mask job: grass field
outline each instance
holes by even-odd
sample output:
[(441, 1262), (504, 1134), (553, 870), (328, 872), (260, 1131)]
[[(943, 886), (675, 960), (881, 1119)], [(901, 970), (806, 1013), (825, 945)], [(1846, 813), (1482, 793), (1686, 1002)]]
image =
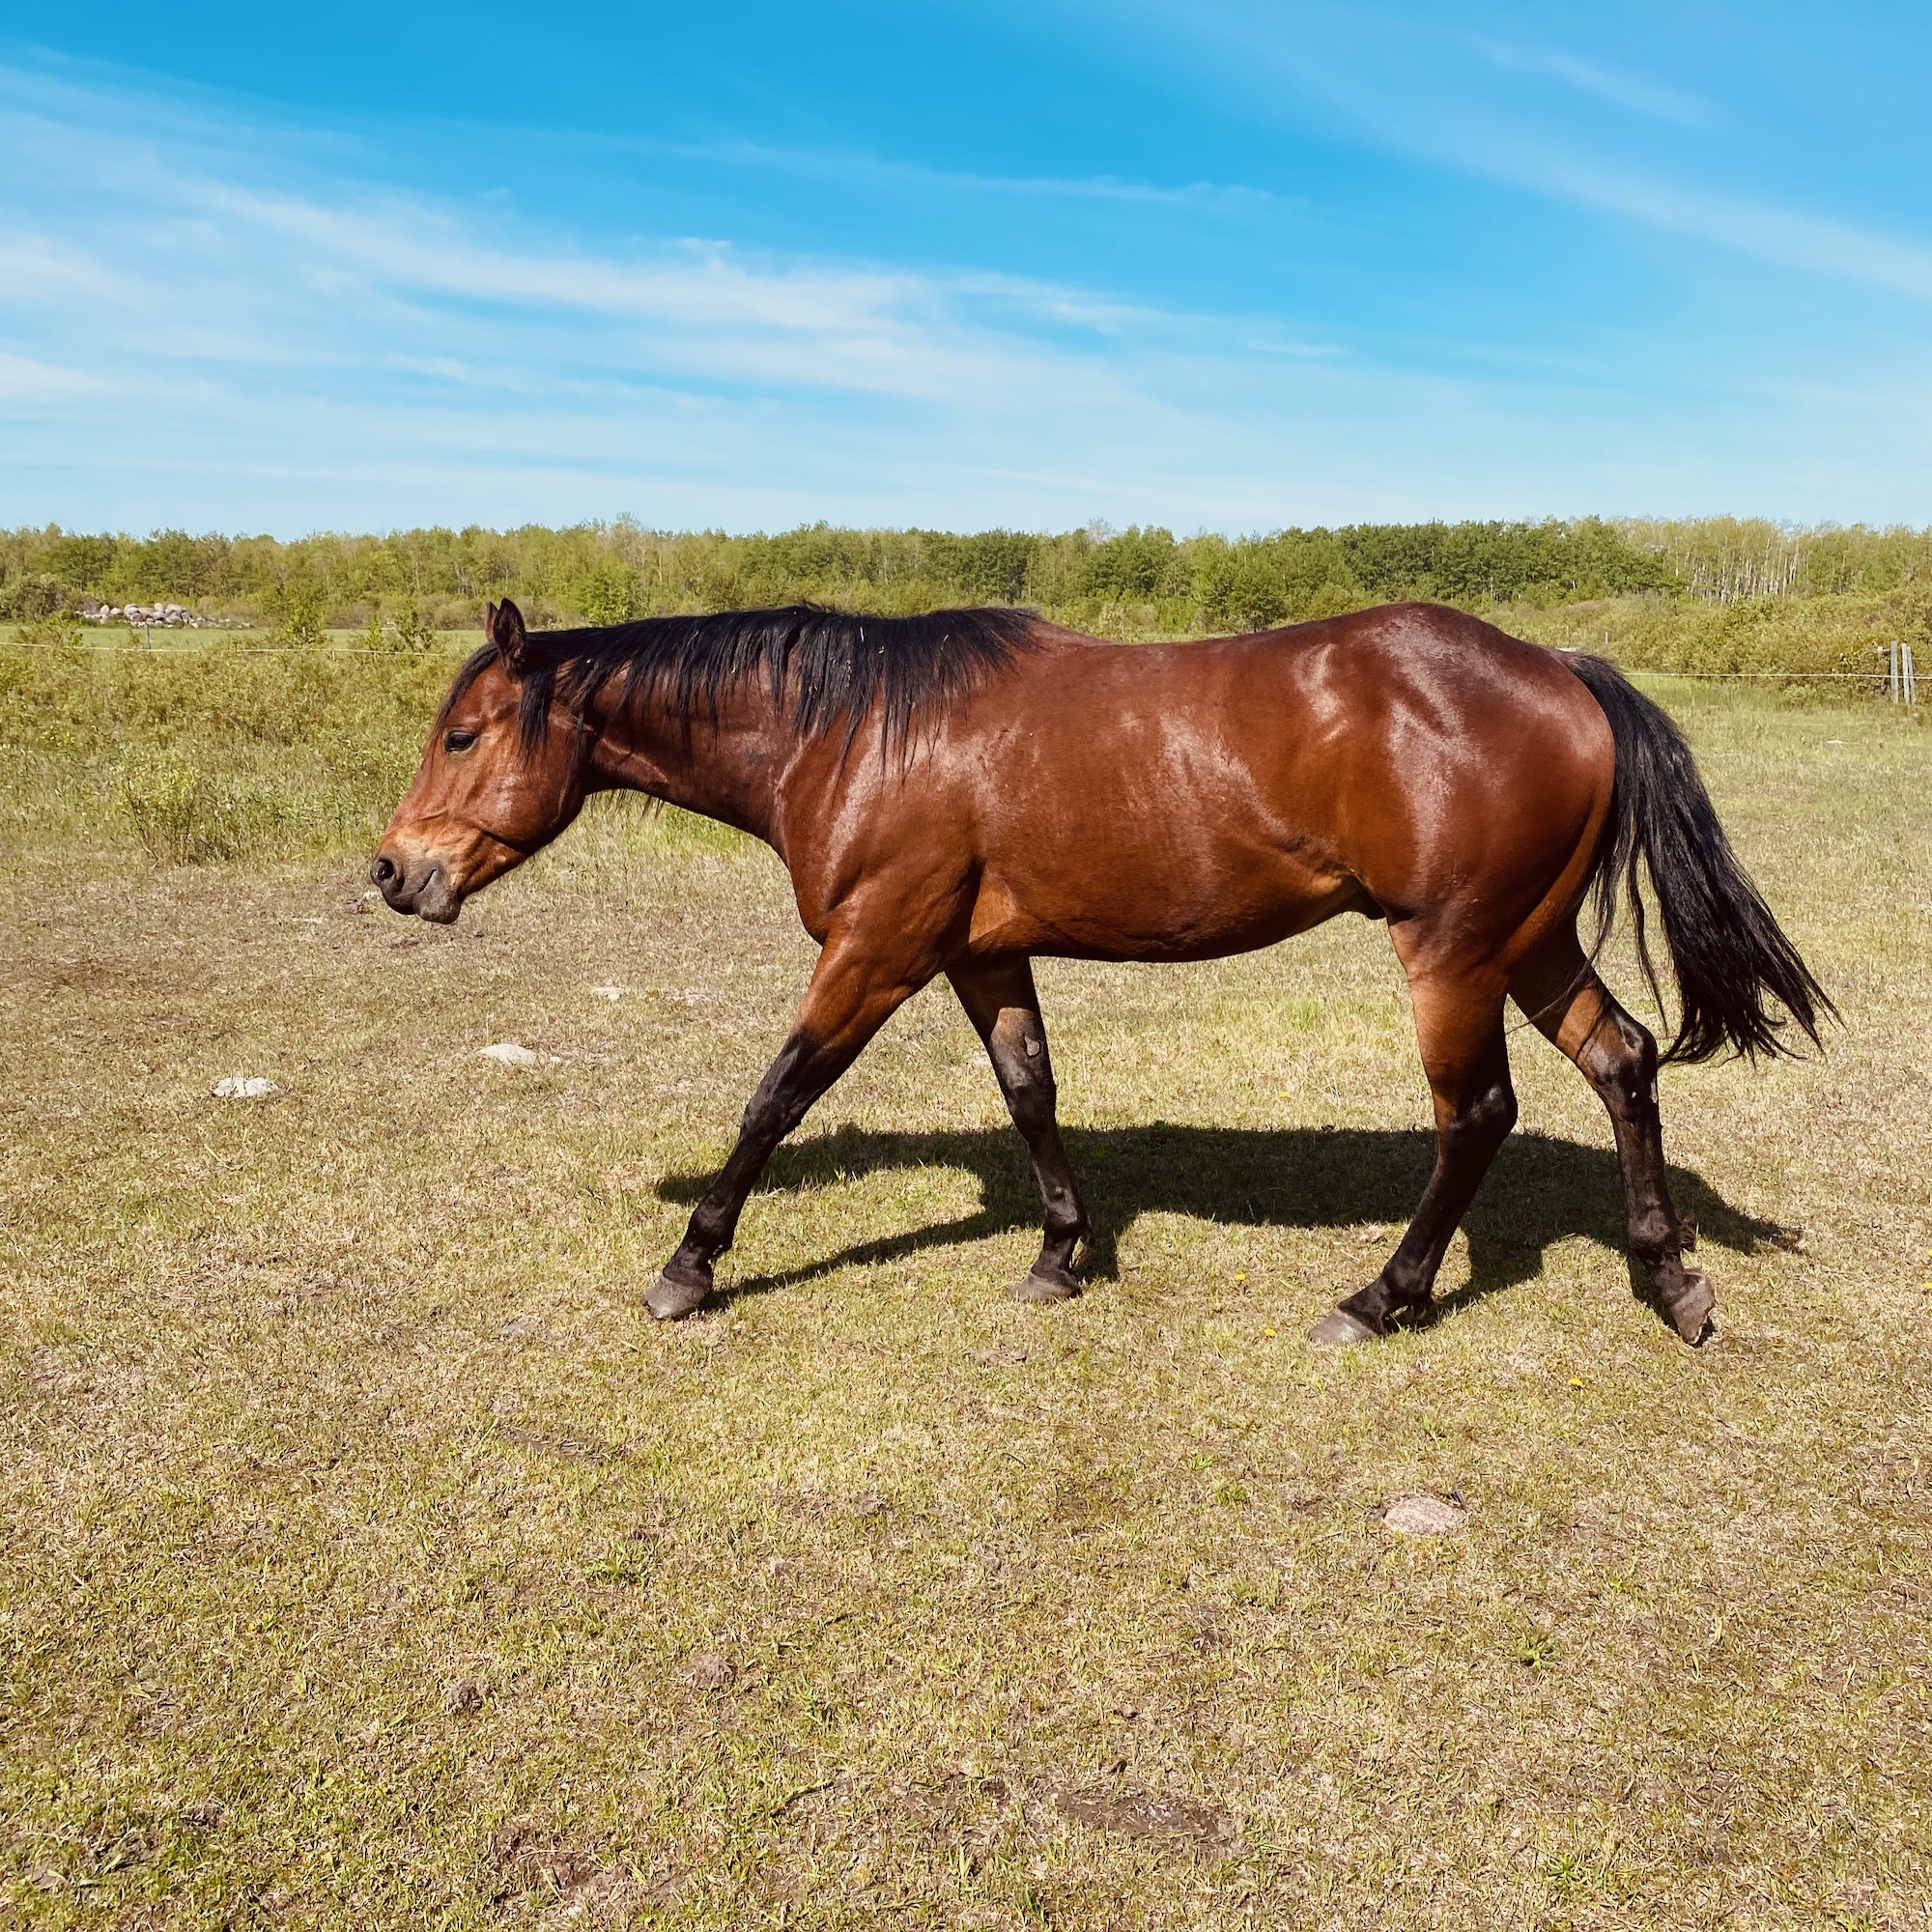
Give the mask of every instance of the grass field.
[[(1514, 1042), (1523, 1119), (1453, 1249), (1437, 1325), (1340, 1356), (1310, 1353), (1301, 1329), (1378, 1266), (1427, 1171), (1426, 1095), (1385, 935), (1350, 921), (1270, 953), (1190, 969), (1041, 966), (1070, 1148), (1102, 1231), (1090, 1293), (1054, 1310), (1009, 1299), (1037, 1242), (1023, 1158), (976, 1043), (943, 989), (917, 999), (816, 1112), (753, 1200), (716, 1314), (665, 1328), (639, 1303), (786, 1024), (810, 958), (775, 861), (723, 835), (611, 805), (439, 932), (373, 903), (350, 837), (386, 765), (287, 747), (288, 766), (349, 788), (332, 817), (262, 819), (238, 858), (167, 867), (139, 850), (99, 704), (20, 736), (7, 770), (0, 1345), (0, 1918), (31, 1926), (410, 1925), (1921, 1927), (1932, 1923), (1932, 733), (1897, 714), (1655, 686), (1690, 726), (1734, 837), (1847, 1017), (1820, 1062), (1665, 1072), (1666, 1146), (1720, 1299), (1718, 1340), (1688, 1351), (1633, 1293), (1606, 1123), (1573, 1070), (1532, 1034)], [(1391, 1498), (1419, 1490), (1463, 1500), (1461, 1532), (1404, 1538), (1381, 1521)], [(267, 1100), (212, 1099), (231, 1072), (273, 1079)], [(232, 754), (260, 789), (274, 778), (260, 732)], [(428, 686), (384, 687), (410, 739)], [(477, 1057), (506, 1038), (542, 1056), (521, 1071)]]

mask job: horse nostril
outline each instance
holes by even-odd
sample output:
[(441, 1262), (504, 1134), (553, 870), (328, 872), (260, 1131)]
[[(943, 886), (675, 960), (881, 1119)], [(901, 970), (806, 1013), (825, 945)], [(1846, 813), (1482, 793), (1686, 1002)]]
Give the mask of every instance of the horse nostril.
[(369, 875), (373, 883), (380, 888), (385, 889), (399, 878), (398, 868), (390, 859), (384, 855), (378, 855), (372, 863)]

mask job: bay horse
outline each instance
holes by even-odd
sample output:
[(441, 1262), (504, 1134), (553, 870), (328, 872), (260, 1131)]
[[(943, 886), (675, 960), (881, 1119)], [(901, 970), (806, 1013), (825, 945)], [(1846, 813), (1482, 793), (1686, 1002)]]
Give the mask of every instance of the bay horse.
[[(633, 788), (762, 838), (788, 867), (803, 926), (822, 948), (792, 1030), (748, 1104), (736, 1144), (645, 1300), (660, 1320), (698, 1309), (767, 1159), (904, 1000), (943, 973), (982, 1041), (1032, 1164), (1043, 1209), (1043, 1248), (1015, 1292), (1037, 1303), (1070, 1298), (1089, 1221), (1056, 1124), (1056, 1085), (1031, 963), (1036, 956), (1189, 962), (1266, 947), (1346, 912), (1384, 922), (1408, 986), (1436, 1124), (1436, 1160), (1412, 1221), (1378, 1275), (1315, 1324), (1311, 1341), (1351, 1345), (1426, 1319), (1445, 1248), (1517, 1115), (1505, 1042), (1509, 1000), (1578, 1066), (1608, 1111), (1621, 1162), (1631, 1251), (1681, 1338), (1700, 1341), (1716, 1304), (1665, 1183), (1653, 1036), (1610, 996), (1594, 963), (1620, 895), (1629, 904), (1654, 995), (1638, 871), (1649, 873), (1682, 1016), (1665, 1061), (1783, 1052), (1786, 1018), (1813, 1041), (1832, 1005), (1732, 852), (1681, 734), (1609, 662), (1531, 645), (1458, 610), (1414, 602), (1244, 636), (1138, 646), (1097, 639), (1007, 608), (881, 619), (804, 606), (533, 633), (508, 601), (488, 607), (485, 643), (458, 672), (370, 869), (390, 908), (437, 923), (568, 828), (590, 792)], [(1577, 919), (1588, 898), (1597, 908), (1597, 950), (1584, 951)]]

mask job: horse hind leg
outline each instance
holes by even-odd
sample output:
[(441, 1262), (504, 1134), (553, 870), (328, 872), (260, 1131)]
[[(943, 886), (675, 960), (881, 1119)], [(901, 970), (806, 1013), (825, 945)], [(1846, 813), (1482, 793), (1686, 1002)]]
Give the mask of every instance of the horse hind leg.
[(1613, 999), (1581, 951), (1573, 928), (1568, 928), (1528, 954), (1511, 978), (1511, 996), (1545, 1035), (1576, 1064), (1609, 1114), (1618, 1151), (1626, 1200), (1629, 1249), (1682, 1340), (1695, 1346), (1708, 1332), (1716, 1299), (1706, 1275), (1684, 1259), (1694, 1244), (1694, 1234), (1678, 1214), (1668, 1191), (1662, 1141), (1657, 1081), (1659, 1059), (1655, 1037)]
[(1343, 1301), (1308, 1332), (1318, 1346), (1349, 1346), (1425, 1320), (1433, 1307), (1433, 1286), (1450, 1240), (1517, 1116), (1502, 1023), (1503, 990), (1473, 979), (1411, 979), (1415, 1027), (1435, 1111), (1437, 1158), (1413, 1220), (1376, 1281)]

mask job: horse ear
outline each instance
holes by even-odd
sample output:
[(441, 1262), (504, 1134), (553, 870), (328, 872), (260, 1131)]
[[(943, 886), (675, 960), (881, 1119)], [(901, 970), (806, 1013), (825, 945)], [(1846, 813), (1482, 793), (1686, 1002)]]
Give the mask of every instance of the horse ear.
[(507, 599), (500, 605), (491, 603), (486, 606), (485, 628), (487, 640), (496, 647), (506, 670), (514, 676), (522, 676), (529, 667), (530, 655), (527, 635), (523, 615), (515, 604)]

